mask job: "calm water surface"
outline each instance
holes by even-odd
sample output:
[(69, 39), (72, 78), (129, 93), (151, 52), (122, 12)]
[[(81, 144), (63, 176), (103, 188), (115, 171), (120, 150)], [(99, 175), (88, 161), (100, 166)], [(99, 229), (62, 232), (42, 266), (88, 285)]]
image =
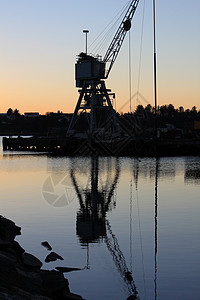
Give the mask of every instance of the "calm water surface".
[[(22, 235), (17, 238), (21, 245), (29, 252), (35, 255), (43, 262), (48, 252), (40, 243), (46, 239), (52, 246), (54, 251), (61, 255), (65, 260), (51, 263), (44, 263), (44, 268), (51, 269), (57, 266), (80, 267), (81, 271), (67, 273), (70, 285), (71, 291), (80, 294), (87, 300), (114, 299), (122, 300), (138, 291), (138, 299), (178, 300), (189, 299), (195, 300), (200, 299), (200, 220), (199, 216), (200, 210), (200, 157), (177, 157), (156, 159), (150, 158), (135, 159), (131, 158), (101, 158), (97, 159), (85, 158), (52, 157), (45, 154), (41, 155), (29, 153), (1, 152), (0, 159), (1, 214), (11, 219), (18, 225), (22, 227)], [(131, 283), (125, 279), (126, 271), (131, 271), (133, 279)]]

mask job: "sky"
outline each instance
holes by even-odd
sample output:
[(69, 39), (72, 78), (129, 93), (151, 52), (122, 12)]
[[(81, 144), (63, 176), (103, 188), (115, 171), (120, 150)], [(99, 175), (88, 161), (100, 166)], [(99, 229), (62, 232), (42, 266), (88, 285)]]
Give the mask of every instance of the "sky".
[[(73, 112), (79, 96), (78, 90), (75, 85), (75, 64), (77, 56), (80, 52), (85, 51), (85, 37), (82, 30), (88, 29), (88, 52), (93, 54), (94, 41), (128, 2), (128, 0), (78, 0), (74, 1), (64, 0), (0, 0), (0, 112), (6, 112), (9, 107), (18, 109), (20, 113), (29, 112), (37, 112), (44, 113), (52, 111)], [(176, 107), (182, 106), (191, 109), (194, 105), (200, 110), (200, 19), (199, 15), (200, 9), (200, 0), (156, 0), (156, 21), (158, 105), (172, 104)], [(131, 101), (132, 110), (139, 104), (145, 105), (149, 104), (154, 105), (153, 71), (153, 15), (152, 10), (153, 0), (140, 0), (137, 9), (133, 18), (131, 31), (127, 35), (117, 58), (105, 85), (116, 94), (116, 110), (126, 112), (130, 110), (130, 95), (134, 96)], [(104, 55), (114, 35), (115, 31), (108, 42), (98, 55)]]

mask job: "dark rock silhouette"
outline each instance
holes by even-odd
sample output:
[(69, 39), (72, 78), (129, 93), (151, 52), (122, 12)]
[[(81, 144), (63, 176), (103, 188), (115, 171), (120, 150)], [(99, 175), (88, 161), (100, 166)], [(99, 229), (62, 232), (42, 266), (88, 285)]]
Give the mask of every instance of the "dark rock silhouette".
[(48, 242), (46, 241), (42, 242), (41, 245), (45, 247), (46, 249), (47, 247), (47, 250), (51, 251), (52, 249), (52, 248)]
[(79, 271), (83, 269), (78, 268), (63, 267), (56, 267), (55, 269), (63, 273), (65, 273), (73, 271)]
[[(40, 260), (33, 255), (25, 252), (25, 250), (14, 240), (16, 235), (20, 234), (21, 228), (15, 225), (15, 223), (1, 216), (0, 217), (0, 300), (7, 300), (5, 299), (16, 300), (26, 299), (35, 300), (54, 300), (84, 299), (80, 296), (70, 292), (68, 280), (64, 277), (62, 272), (54, 270), (45, 270), (41, 269), (42, 264)], [(58, 254), (56, 257), (62, 259)]]
[(36, 257), (31, 254), (27, 253), (23, 253), (22, 258), (21, 256), (23, 264), (27, 267), (32, 268), (39, 268), (39, 270), (42, 266), (42, 262)]
[(47, 256), (45, 260), (45, 262), (47, 262), (56, 261), (57, 259), (64, 260), (61, 256), (54, 252), (52, 252), (48, 255)]
[(21, 228), (17, 226), (16, 226), (14, 222), (5, 218), (2, 216), (0, 216), (0, 239), (4, 241), (9, 241), (13, 242), (16, 236), (17, 235), (21, 235)]

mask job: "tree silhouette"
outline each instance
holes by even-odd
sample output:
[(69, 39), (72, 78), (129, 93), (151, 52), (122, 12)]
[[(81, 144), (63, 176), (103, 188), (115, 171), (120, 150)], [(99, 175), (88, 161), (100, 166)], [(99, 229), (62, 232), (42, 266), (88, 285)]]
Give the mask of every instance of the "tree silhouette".
[(7, 116), (11, 116), (13, 113), (13, 111), (10, 107), (7, 111)]
[(20, 116), (19, 110), (16, 108), (13, 113), (15, 116), (16, 117)]

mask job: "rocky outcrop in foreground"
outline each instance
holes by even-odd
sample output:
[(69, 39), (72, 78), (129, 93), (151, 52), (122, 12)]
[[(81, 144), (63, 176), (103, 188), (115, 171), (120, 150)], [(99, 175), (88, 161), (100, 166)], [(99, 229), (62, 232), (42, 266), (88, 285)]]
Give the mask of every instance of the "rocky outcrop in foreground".
[[(81, 296), (71, 293), (69, 287), (69, 282), (63, 275), (63, 269), (52, 270), (50, 271), (41, 269), (42, 263), (39, 259), (24, 250), (15, 239), (16, 235), (21, 235), (21, 227), (16, 226), (14, 222), (5, 218), (0, 215), (0, 300), (24, 300), (28, 299), (39, 300), (49, 300), (53, 299), (66, 300), (79, 300), (83, 299)], [(71, 267), (71, 271), (76, 270)], [(54, 257), (55, 253), (53, 253)]]

